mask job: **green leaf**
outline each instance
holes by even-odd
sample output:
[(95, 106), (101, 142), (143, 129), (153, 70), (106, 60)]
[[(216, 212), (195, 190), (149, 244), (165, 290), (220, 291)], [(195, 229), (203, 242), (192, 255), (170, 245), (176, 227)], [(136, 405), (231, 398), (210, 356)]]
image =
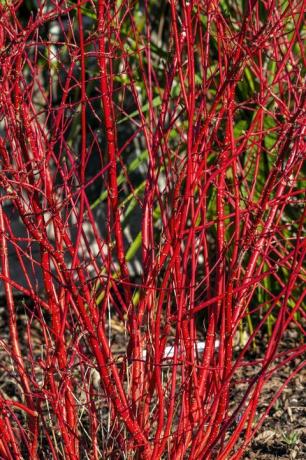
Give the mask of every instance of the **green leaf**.
[(249, 85), (252, 92), (255, 92), (255, 85), (252, 74), (248, 67), (246, 67), (245, 70), (245, 74)]
[(277, 140), (277, 136), (278, 137), (276, 132), (271, 130), (272, 129), (276, 127), (276, 123), (274, 119), (270, 116), (266, 116), (264, 120), (264, 129), (266, 129), (270, 130), (268, 134), (264, 137), (264, 141), (265, 147), (269, 150), (271, 150), (275, 144)]
[(142, 235), (141, 230), (137, 235), (133, 242), (131, 244), (126, 254), (126, 260), (127, 262), (131, 261), (140, 247), (141, 245), (142, 239)]
[[(137, 170), (142, 163), (147, 160), (148, 156), (148, 154), (147, 150), (145, 150), (139, 155), (128, 165), (127, 169), (128, 173), (131, 173)], [(108, 195), (108, 191), (106, 190), (102, 192), (100, 196), (95, 202), (91, 204), (91, 208), (92, 210), (96, 208), (101, 203), (106, 200)], [(122, 172), (118, 177), (117, 180), (117, 184), (119, 185), (123, 184), (126, 180), (125, 176)]]
[(248, 124), (246, 120), (240, 120), (235, 124), (234, 129), (234, 137), (237, 138), (241, 136), (247, 130)]
[[(130, 120), (140, 115), (138, 110), (135, 110), (135, 111), (123, 118), (118, 121), (117, 120), (117, 125), (118, 125), (128, 120)], [(159, 96), (158, 96), (153, 99), (152, 104), (153, 107), (157, 107), (161, 104), (161, 100)], [(143, 106), (141, 111), (142, 113), (146, 113), (149, 109), (150, 108), (150, 104), (148, 103)]]

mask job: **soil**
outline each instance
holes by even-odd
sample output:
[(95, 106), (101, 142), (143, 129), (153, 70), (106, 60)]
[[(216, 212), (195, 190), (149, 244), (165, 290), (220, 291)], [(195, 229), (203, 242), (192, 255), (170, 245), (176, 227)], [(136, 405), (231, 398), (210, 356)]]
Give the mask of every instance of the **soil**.
[[(272, 460), (276, 459), (289, 460), (306, 460), (306, 367), (287, 386), (271, 410), (268, 416), (243, 457), (244, 460)], [(262, 413), (270, 403), (277, 390), (291, 373), (300, 363), (302, 359), (297, 359), (278, 371), (265, 386), (263, 391), (258, 409)], [(7, 373), (5, 371), (9, 356), (1, 345), (0, 352), (1, 371), (0, 376), (0, 388), (5, 392), (7, 397), (16, 397), (16, 387), (13, 383), (11, 390)], [(119, 322), (114, 322), (112, 329), (112, 348), (115, 354), (120, 355), (126, 347), (126, 340), (123, 329), (119, 326)], [(296, 330), (289, 330), (281, 346), (282, 350), (288, 350), (299, 346), (301, 338), (297, 334)], [(4, 304), (0, 299), (0, 314), (1, 338), (5, 343), (8, 339), (7, 314)], [(257, 370), (251, 366), (241, 370), (238, 377), (246, 382), (256, 375)], [(244, 393), (245, 385), (236, 385), (231, 395), (232, 401), (237, 401)], [(17, 322), (19, 330), (25, 330), (26, 317), (24, 314), (19, 317)], [(37, 340), (39, 341), (40, 334), (37, 330)], [(261, 347), (266, 346), (262, 340)]]
[[(306, 371), (296, 376), (284, 390), (277, 402), (266, 419), (259, 432), (255, 437), (250, 447), (244, 456), (244, 460), (271, 460), (275, 459), (292, 460), (302, 460), (306, 459), (306, 391), (305, 393)], [(262, 397), (260, 410), (268, 406), (276, 390), (288, 375), (289, 369), (284, 368), (266, 385)]]
[[(253, 441), (245, 453), (244, 460), (272, 460), (276, 459), (289, 460), (306, 460), (306, 365), (303, 370), (287, 385), (271, 410)], [(301, 363), (302, 359), (300, 357), (279, 370), (269, 381), (264, 387), (258, 408), (258, 412), (263, 412), (269, 405), (276, 392), (296, 367)], [(296, 329), (288, 329), (280, 347), (280, 351), (290, 350), (300, 345), (301, 337), (298, 336)], [(248, 372), (254, 375), (254, 369)], [(264, 346), (264, 340), (261, 345)]]

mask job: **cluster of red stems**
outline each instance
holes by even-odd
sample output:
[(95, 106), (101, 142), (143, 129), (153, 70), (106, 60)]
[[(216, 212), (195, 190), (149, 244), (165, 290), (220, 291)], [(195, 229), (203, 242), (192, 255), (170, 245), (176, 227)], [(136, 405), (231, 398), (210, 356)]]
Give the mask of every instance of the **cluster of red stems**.
[[(2, 459), (47, 458), (236, 459), (240, 459), (283, 389), (304, 366), (298, 359), (306, 348), (302, 343), (285, 351), (278, 348), (290, 323), (303, 335), (305, 285), (303, 225), (305, 206), (301, 176), (305, 149), (305, 96), (301, 63), (303, 56), (302, 28), (304, 1), (254, 0), (227, 3), (213, 0), (122, 1), (100, 0), (36, 0), (30, 12), (21, 0), (0, 2), (0, 234), (1, 282), (5, 293), (8, 327), (1, 332), (1, 371), (15, 388), (9, 395), (4, 384), (0, 390), (0, 455)], [(141, 241), (137, 255), (141, 269), (137, 279), (131, 275), (124, 215), (128, 203), (133, 203), (131, 225), (139, 226)], [(258, 411), (263, 386), (281, 367), (296, 363), (268, 406)], [(139, 147), (144, 154), (142, 164), (143, 183), (136, 185), (129, 169), (131, 157)], [(93, 206), (89, 191), (94, 184), (100, 184), (101, 199)], [(18, 326), (21, 294), (27, 319), (23, 329)], [(22, 272), (24, 280), (14, 278), (12, 259)], [(256, 370), (250, 381), (242, 376), (248, 366)], [(120, 125), (126, 127), (124, 143), (118, 137)], [(232, 390), (242, 387), (239, 397), (231, 401)], [(90, 176), (88, 171), (93, 161), (98, 165)], [(241, 82), (249, 85), (245, 94), (241, 90)], [(270, 335), (265, 326), (273, 318)], [(116, 345), (115, 331), (124, 345)], [(258, 338), (267, 342), (258, 348)], [(247, 333), (239, 341), (239, 330)], [(196, 344), (205, 343), (201, 352)]]

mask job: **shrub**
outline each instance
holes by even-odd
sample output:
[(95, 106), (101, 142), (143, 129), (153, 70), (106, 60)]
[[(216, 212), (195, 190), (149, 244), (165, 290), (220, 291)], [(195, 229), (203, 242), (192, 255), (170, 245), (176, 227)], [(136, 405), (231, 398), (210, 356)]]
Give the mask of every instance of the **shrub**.
[[(304, 367), (300, 359), (305, 347), (301, 339), (294, 348), (281, 349), (289, 325), (304, 335), (305, 242), (302, 231), (305, 214), (305, 183), (302, 178), (305, 125), (303, 78), (303, 1), (174, 1), (28, 1), (0, 3), (1, 121), (0, 156), (1, 205), (0, 210), (1, 278), (6, 300), (1, 341), (2, 371), (7, 379), (0, 392), (1, 422), (0, 454), (2, 458), (141, 458), (240, 459), (286, 384)], [(290, 362), (292, 366), (268, 408), (259, 411), (260, 397), (267, 381)]]

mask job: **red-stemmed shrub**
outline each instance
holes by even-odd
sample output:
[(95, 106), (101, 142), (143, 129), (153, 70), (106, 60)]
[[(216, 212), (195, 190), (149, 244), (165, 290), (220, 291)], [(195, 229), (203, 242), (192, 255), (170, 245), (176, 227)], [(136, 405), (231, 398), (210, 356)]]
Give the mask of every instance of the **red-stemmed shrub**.
[[(0, 173), (1, 195), (0, 220), (1, 283), (5, 298), (1, 339), (1, 371), (6, 380), (0, 388), (0, 457), (5, 459), (48, 458), (239, 459), (285, 386), (302, 368), (303, 341), (284, 349), (287, 327), (295, 327), (300, 338), (304, 335), (305, 315), (305, 238), (302, 233), (305, 214), (305, 182), (301, 179), (305, 147), (305, 92), (303, 86), (303, 1), (253, 1), (156, 0), (23, 1), (8, 0), (0, 2)], [(291, 369), (267, 408), (258, 410), (266, 382), (281, 368)]]

